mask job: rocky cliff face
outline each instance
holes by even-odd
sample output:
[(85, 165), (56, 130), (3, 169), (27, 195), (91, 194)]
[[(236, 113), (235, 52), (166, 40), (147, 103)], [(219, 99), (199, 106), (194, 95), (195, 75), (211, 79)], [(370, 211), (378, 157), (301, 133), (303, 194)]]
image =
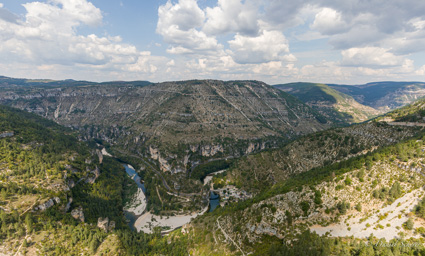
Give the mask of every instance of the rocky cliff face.
[(266, 151), (240, 158), (236, 162), (235, 166), (231, 168), (227, 175), (227, 180), (240, 185), (245, 190), (255, 193), (285, 180), (294, 175), (310, 170), (310, 169), (330, 164), (364, 154), (383, 146), (392, 144), (411, 137), (418, 133), (419, 129), (414, 127), (405, 127), (402, 129), (396, 126), (391, 126), (384, 123), (369, 122), (367, 123), (359, 124), (348, 127), (332, 129), (306, 136), (277, 149)]
[[(5, 87), (0, 94), (0, 103), (9, 105), (33, 112), (62, 124), (79, 130), (83, 139), (98, 138), (129, 152), (157, 159), (165, 172), (185, 168), (184, 162), (193, 161), (201, 157), (207, 158), (228, 155), (241, 155), (265, 148), (274, 147), (280, 143), (300, 135), (324, 129), (331, 125), (319, 114), (293, 97), (262, 82), (250, 81), (225, 82), (212, 80), (198, 81), (170, 82), (140, 87), (128, 84), (89, 84), (85, 86), (68, 86), (52, 88), (44, 86), (26, 87)], [(150, 147), (156, 149), (156, 153), (151, 152)], [(255, 142), (257, 146), (250, 145)]]

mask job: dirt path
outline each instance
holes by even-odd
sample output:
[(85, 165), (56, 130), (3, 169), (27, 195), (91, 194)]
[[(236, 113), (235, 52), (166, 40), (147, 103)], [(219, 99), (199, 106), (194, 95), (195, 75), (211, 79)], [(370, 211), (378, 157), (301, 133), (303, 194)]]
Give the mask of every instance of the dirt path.
[(21, 216), (34, 207), (34, 206), (38, 201), (41, 197), (41, 195), (39, 198), (35, 200), (35, 201), (32, 205), (19, 215), (20, 216)]
[(25, 242), (28, 237), (28, 235), (26, 231), (26, 235), (21, 244), (17, 251), (14, 255), (15, 256), (17, 256), (24, 243), (24, 240)]
[(163, 205), (163, 203), (162, 199), (158, 190), (158, 186), (156, 186), (156, 191), (158, 196), (160, 200), (162, 205)]
[(218, 216), (216, 223), (217, 221), (217, 225), (223, 234), (225, 236), (226, 240), (230, 240), (238, 249), (242, 254), (243, 255), (245, 256), (245, 254), (236, 242), (227, 234), (221, 226), (219, 220), (221, 216), (219, 218)]

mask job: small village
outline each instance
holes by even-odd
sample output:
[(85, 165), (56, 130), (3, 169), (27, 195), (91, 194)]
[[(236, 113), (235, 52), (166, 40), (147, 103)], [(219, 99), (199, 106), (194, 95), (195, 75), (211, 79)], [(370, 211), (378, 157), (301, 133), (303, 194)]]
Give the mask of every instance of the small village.
[(222, 188), (213, 190), (214, 193), (220, 196), (220, 206), (222, 207), (226, 205), (230, 202), (237, 202), (241, 200), (246, 200), (252, 198), (251, 194), (243, 190), (241, 190), (237, 188), (233, 185), (227, 185)]

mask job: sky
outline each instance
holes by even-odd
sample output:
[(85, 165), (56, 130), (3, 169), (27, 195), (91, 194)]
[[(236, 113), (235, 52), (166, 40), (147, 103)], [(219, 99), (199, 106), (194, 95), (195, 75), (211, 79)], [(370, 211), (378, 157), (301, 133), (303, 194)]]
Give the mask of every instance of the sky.
[(355, 84), (377, 81), (425, 81), (425, 0), (345, 0), (341, 1), (327, 0), (127, 0), (0, 0), (0, 75), (23, 78), (68, 79), (96, 81), (145, 80), (156, 82), (197, 79), (244, 80), (258, 80), (273, 84), (303, 81), (308, 82)]

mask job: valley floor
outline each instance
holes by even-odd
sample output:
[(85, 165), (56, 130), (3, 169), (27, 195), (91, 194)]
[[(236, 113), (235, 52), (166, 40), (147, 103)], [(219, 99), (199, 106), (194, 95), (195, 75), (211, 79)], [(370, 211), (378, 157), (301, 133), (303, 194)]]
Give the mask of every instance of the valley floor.
[(129, 211), (127, 212), (132, 212), (136, 215), (141, 215), (145, 210), (147, 206), (147, 202), (146, 197), (142, 189), (140, 188), (139, 187), (132, 201), (124, 210)]
[(148, 212), (139, 217), (136, 221), (135, 226), (138, 232), (142, 231), (146, 233), (152, 233), (152, 229), (157, 226), (166, 228), (166, 231), (170, 231), (182, 226), (187, 223), (189, 223), (191, 219), (203, 214), (208, 211), (208, 206), (198, 213), (193, 213), (190, 215), (163, 216), (153, 215), (152, 213)]

